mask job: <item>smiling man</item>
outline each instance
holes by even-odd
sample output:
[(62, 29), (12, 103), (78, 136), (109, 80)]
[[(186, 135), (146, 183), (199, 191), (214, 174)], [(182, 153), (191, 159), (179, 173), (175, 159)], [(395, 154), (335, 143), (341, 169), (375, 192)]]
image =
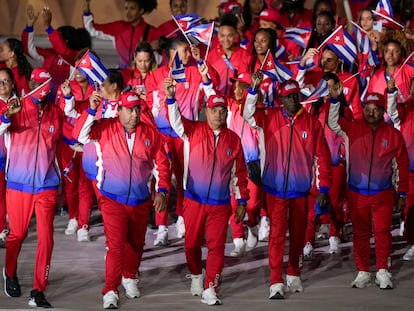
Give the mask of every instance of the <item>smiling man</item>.
[[(79, 142), (86, 143), (94, 142), (99, 145), (97, 186), (101, 194), (98, 199), (103, 218), (105, 235), (108, 249), (105, 262), (106, 266), (106, 281), (102, 292), (104, 309), (111, 309), (118, 308), (119, 293), (118, 286), (122, 284), (128, 298), (138, 298), (140, 294), (137, 284), (137, 275), (143, 251), (146, 230), (150, 208), (154, 206), (157, 211), (165, 210), (170, 178), (170, 164), (162, 146), (161, 138), (158, 131), (140, 121), (141, 111), (141, 101), (137, 94), (130, 92), (121, 94), (118, 106), (118, 118), (95, 120), (95, 116), (99, 105), (99, 101), (90, 101), (90, 107), (80, 117), (74, 128), (74, 135)], [(152, 203), (150, 185), (154, 178), (157, 195)]]

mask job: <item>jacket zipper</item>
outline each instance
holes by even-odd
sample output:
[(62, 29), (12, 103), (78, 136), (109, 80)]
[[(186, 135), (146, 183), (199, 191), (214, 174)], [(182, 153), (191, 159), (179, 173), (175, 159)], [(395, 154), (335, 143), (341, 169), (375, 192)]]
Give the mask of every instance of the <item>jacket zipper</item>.
[(288, 156), (287, 171), (285, 176), (284, 185), (284, 198), (286, 198), (286, 194), (288, 185), (288, 178), (290, 171), (290, 160), (292, 148), (293, 133), (293, 129), (294, 121), (290, 121), (290, 125), (291, 129), (290, 132), (289, 147)]
[(212, 185), (214, 171), (215, 167), (216, 159), (216, 150), (218, 141), (216, 145), (216, 138), (218, 139), (218, 135), (217, 138), (214, 133), (213, 131), (214, 145), (213, 162), (212, 170), (211, 172), (209, 185), (207, 194), (206, 203), (207, 205), (208, 203), (211, 187), (211, 183)]
[(372, 145), (371, 150), (370, 165), (368, 179), (368, 194), (370, 194), (370, 183), (372, 168), (373, 156), (374, 150), (374, 146), (376, 131), (374, 130), (372, 130)]
[[(135, 143), (135, 140), (130, 153), (129, 151), (130, 161), (130, 164), (129, 169), (130, 167), (129, 178), (129, 186), (128, 190), (127, 199), (125, 204), (128, 205), (130, 195), (131, 191), (132, 177), (132, 161), (133, 157), (132, 156)], [(128, 152), (129, 150), (128, 141), (128, 139), (125, 134), (125, 137), (126, 141)]]
[(36, 150), (35, 163), (34, 170), (32, 187), (33, 189), (33, 194), (35, 191), (35, 184), (37, 169), (38, 154), (39, 150), (40, 138), (40, 130), (41, 120), (43, 116), (43, 112), (40, 112), (40, 110), (38, 110), (38, 130), (37, 141)]

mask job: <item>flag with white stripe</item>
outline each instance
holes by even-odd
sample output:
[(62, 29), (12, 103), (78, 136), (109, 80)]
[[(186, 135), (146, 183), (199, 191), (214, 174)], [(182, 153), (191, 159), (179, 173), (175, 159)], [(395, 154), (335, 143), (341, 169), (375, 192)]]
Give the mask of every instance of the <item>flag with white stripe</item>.
[(303, 48), (307, 48), (306, 47), (310, 38), (311, 32), (311, 28), (305, 28), (290, 27), (286, 28), (285, 33), (283, 37), (285, 39), (290, 40), (294, 42)]
[(178, 52), (176, 52), (176, 53), (173, 60), (171, 70), (171, 75), (172, 79), (176, 81), (177, 83), (186, 82), (185, 69), (185, 68), (178, 54)]
[(331, 49), (342, 59), (351, 67), (357, 56), (357, 51), (354, 39), (352, 37), (341, 25), (335, 32), (335, 34), (330, 38), (326, 42), (330, 49)]
[(282, 83), (290, 79), (293, 75), (293, 73), (286, 67), (276, 60), (275, 60), (273, 55), (270, 54), (272, 53), (267, 53), (267, 57), (264, 60), (263, 68), (262, 69), (264, 74), (270, 77), (273, 81), (277, 81), (281, 83)]
[(196, 39), (201, 43), (205, 45), (209, 45), (210, 38), (214, 30), (213, 23), (208, 23), (206, 24), (202, 24), (191, 27), (186, 33), (188, 35), (195, 38)]
[(380, 11), (382, 10), (387, 12), (389, 16), (393, 18), (394, 16), (394, 15), (393, 11), (392, 6), (389, 0), (379, 0), (377, 5), (375, 11)]
[(109, 73), (107, 69), (99, 59), (92, 53), (88, 50), (84, 55), (79, 61), (76, 67), (79, 72), (85, 77), (92, 86), (96, 88), (98, 85), (102, 84), (107, 77)]

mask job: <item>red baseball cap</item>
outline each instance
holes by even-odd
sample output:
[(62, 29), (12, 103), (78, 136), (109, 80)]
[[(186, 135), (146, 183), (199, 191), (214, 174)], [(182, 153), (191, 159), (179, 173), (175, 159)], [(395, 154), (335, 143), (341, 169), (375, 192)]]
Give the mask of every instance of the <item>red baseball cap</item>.
[(221, 95), (211, 95), (208, 99), (207, 104), (207, 108), (214, 108), (218, 106), (223, 106), (221, 107), (227, 108), (228, 107), (227, 98)]
[(267, 8), (260, 12), (259, 19), (275, 23), (280, 23), (281, 17), (280, 12), (274, 9)]
[(282, 96), (287, 96), (294, 93), (300, 94), (300, 88), (298, 82), (294, 80), (288, 80), (280, 85), (279, 95)]
[(132, 92), (125, 92), (120, 95), (119, 101), (118, 105), (127, 108), (134, 108), (135, 106), (139, 106), (141, 103), (141, 99), (136, 93)]
[(386, 102), (385, 98), (382, 94), (378, 93), (368, 93), (365, 100), (365, 104), (373, 104), (379, 107), (384, 108), (385, 108)]
[(251, 78), (251, 74), (247, 72), (246, 73), (242, 73), (237, 76), (237, 78), (230, 78), (231, 82), (235, 83), (237, 81), (249, 84), (249, 86), (252, 82)]
[(50, 73), (45, 69), (40, 67), (33, 69), (30, 78), (30, 80), (34, 81), (34, 82), (42, 84), (43, 83), (50, 79), (51, 77)]

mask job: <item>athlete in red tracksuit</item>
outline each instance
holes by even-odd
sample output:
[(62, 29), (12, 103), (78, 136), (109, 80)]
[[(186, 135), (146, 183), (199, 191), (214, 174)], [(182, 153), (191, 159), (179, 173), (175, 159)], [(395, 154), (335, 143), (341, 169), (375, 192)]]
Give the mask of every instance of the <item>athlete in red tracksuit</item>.
[(373, 231), (375, 241), (376, 261), (376, 282), (381, 289), (392, 288), (391, 274), (389, 270), (391, 266), (391, 231), (393, 207), (397, 200), (397, 192), (399, 196), (397, 207), (402, 210), (405, 205), (405, 198), (409, 187), (409, 159), (404, 140), (400, 132), (384, 121), (383, 117), (385, 104), (385, 99), (383, 95), (378, 93), (368, 93), (366, 97), (366, 103), (364, 107), (364, 120), (349, 121), (338, 116), (339, 106), (336, 99), (342, 88), (338, 84), (330, 89), (331, 101), (328, 123), (331, 129), (336, 133), (344, 137), (348, 144), (346, 148), (348, 152), (348, 188), (347, 201), (353, 226), (353, 236), (354, 252), (356, 267), (359, 272), (355, 280), (350, 284), (354, 287), (363, 288), (371, 282), (370, 267), (370, 239)]
[(408, 249), (402, 258), (405, 260), (414, 260), (414, 221), (413, 217), (414, 211), (414, 141), (414, 81), (412, 77), (410, 87), (410, 91), (411, 99), (403, 104), (397, 105), (397, 101), (398, 93), (395, 89), (394, 80), (390, 80), (388, 84), (388, 91), (387, 112), (391, 119), (396, 129), (400, 130), (406, 144), (410, 162), (409, 185), (409, 190), (407, 195), (406, 204), (403, 214), (404, 224), (404, 235), (408, 245)]
[(52, 13), (49, 8), (45, 7), (42, 9), (43, 22), (49, 41), (52, 45), (52, 48), (43, 48), (35, 46), (34, 41), (34, 25), (39, 15), (34, 14), (33, 7), (27, 9), (27, 24), (21, 35), (21, 39), (24, 46), (25, 53), (33, 59), (42, 63), (42, 67), (46, 69), (51, 75), (53, 79), (52, 81), (53, 85), (57, 87), (63, 83), (69, 76), (71, 67), (75, 64), (76, 57), (80, 49), (88, 46), (79, 46), (79, 49), (73, 49), (68, 47), (68, 44), (74, 45), (74, 41), (81, 39), (75, 38), (75, 28), (72, 27), (73, 33), (69, 36), (63, 37), (60, 32), (61, 28), (55, 29), (51, 26)]
[[(147, 76), (146, 81), (147, 92), (146, 97), (146, 101), (153, 115), (156, 124), (159, 130), (163, 135), (171, 156), (173, 172), (177, 181), (176, 188), (177, 192), (176, 213), (178, 216), (176, 224), (177, 228), (177, 237), (183, 238), (185, 233), (185, 228), (182, 216), (183, 186), (182, 178), (183, 174), (183, 141), (174, 130), (170, 124), (167, 117), (167, 109), (164, 104), (165, 94), (163, 82), (168, 77), (172, 76), (171, 69), (171, 65), (165, 65), (160, 67)], [(181, 113), (184, 117), (190, 120), (197, 120), (204, 100), (204, 92), (202, 86), (202, 78), (197, 67), (189, 64), (191, 54), (197, 62), (201, 62), (200, 52), (198, 48), (194, 46), (189, 47), (186, 42), (177, 38), (172, 38), (167, 42), (166, 51), (169, 56), (169, 64), (173, 61), (177, 52), (184, 67), (184, 71), (185, 81), (177, 82), (175, 85), (177, 97)], [(220, 78), (211, 66), (208, 69), (213, 85), (217, 85)]]
[(77, 240), (81, 242), (89, 241), (89, 217), (94, 198), (94, 193), (92, 185), (86, 175), (82, 165), (83, 147), (72, 134), (73, 128), (81, 113), (89, 107), (89, 99), (92, 94), (94, 89), (84, 77), (75, 69), (74, 78), (72, 81), (66, 80), (60, 87), (57, 93), (56, 100), (56, 104), (60, 106), (64, 112), (65, 118), (63, 129), (63, 143), (60, 148), (59, 153), (63, 178), (62, 182), (68, 207), (69, 219), (69, 223), (72, 222), (74, 226), (70, 226), (65, 230), (65, 234), (72, 234), (77, 233)]
[[(258, 134), (244, 119), (242, 115), (244, 101), (247, 94), (247, 89), (251, 82), (251, 73), (242, 73), (236, 78), (232, 78), (233, 83), (235, 83), (234, 92), (234, 97), (227, 98), (228, 108), (227, 127), (231, 130), (238, 134), (241, 140), (245, 162), (248, 168), (248, 182), (247, 187), (249, 191), (249, 198), (246, 211), (248, 217), (247, 224), (248, 234), (246, 239), (243, 222), (236, 222), (235, 216), (230, 218), (230, 225), (232, 232), (232, 236), (235, 247), (230, 256), (236, 257), (245, 255), (246, 249), (250, 251), (257, 245), (258, 239), (258, 221), (262, 205), (262, 193), (260, 177), (260, 164)], [(211, 83), (208, 84), (204, 83), (204, 90), (208, 97), (216, 94)], [(234, 214), (237, 208), (238, 203), (233, 194), (231, 201), (232, 208)], [(200, 67), (200, 72), (206, 67)]]
[[(269, 237), (270, 299), (284, 299), (285, 284), (282, 275), (286, 231), (289, 226), (289, 256), (286, 281), (288, 289), (293, 292), (303, 292), (300, 276), (302, 251), (304, 242), (307, 218), (307, 199), (314, 181), (320, 190), (317, 201), (323, 209), (328, 203), (327, 196), (331, 182), (331, 161), (329, 151), (320, 122), (304, 110), (299, 101), (299, 86), (296, 81), (290, 80), (281, 85), (279, 94), (284, 108), (268, 108), (264, 110), (256, 109), (257, 91), (251, 87), (247, 97), (244, 112), (244, 116), (251, 126), (258, 130), (261, 138), (260, 142), (261, 158), (262, 181), (263, 187), (267, 194), (267, 205), (271, 228)], [(258, 86), (261, 80), (261, 74), (257, 72), (252, 77), (254, 88)]]
[(142, 41), (148, 41), (154, 48), (155, 42), (159, 39), (160, 34), (156, 28), (146, 23), (143, 18), (143, 15), (151, 12), (157, 6), (156, 1), (151, 0), (126, 0), (125, 5), (126, 21), (118, 21), (102, 24), (98, 24), (94, 23), (94, 18), (89, 8), (90, 0), (85, 0), (85, 8), (83, 16), (83, 23), (85, 28), (90, 34), (92, 36), (100, 39), (113, 41), (116, 50), (120, 58), (119, 68), (123, 69), (129, 67), (133, 58), (133, 54), (136, 46)]
[(60, 108), (52, 103), (46, 101), (44, 96), (32, 96), (24, 97), (21, 104), (17, 101), (10, 105), (9, 109), (1, 115), (0, 134), (5, 136), (7, 155), (6, 179), (7, 183), (6, 201), (10, 232), (7, 238), (4, 273), (5, 283), (5, 292), (12, 297), (20, 297), (21, 291), (16, 274), (18, 258), (22, 244), (26, 236), (33, 213), (36, 213), (36, 227), (38, 242), (35, 261), (33, 289), (30, 295), (29, 305), (40, 307), (51, 307), (50, 303), (45, 299), (44, 292), (48, 283), (53, 245), (53, 223), (57, 202), (60, 176), (56, 152), (61, 139), (63, 119), (63, 114)]
[[(0, 137), (0, 247), (3, 248), (5, 247), (6, 240), (8, 232), (7, 225), (6, 217), (7, 213), (6, 206), (6, 182), (5, 177), (6, 155), (6, 150), (4, 141), (4, 137)], [(0, 115), (4, 113), (8, 109), (10, 102), (16, 98), (15, 91), (15, 83), (12, 71), (8, 68), (0, 68)]]
[[(194, 122), (183, 117), (180, 113), (179, 107), (174, 96), (174, 87), (171, 79), (166, 78), (165, 82), (166, 100), (170, 122), (175, 131), (184, 142), (184, 193), (183, 212), (186, 230), (186, 235), (184, 244), (187, 263), (192, 279), (191, 294), (202, 296), (201, 302), (210, 305), (217, 305), (222, 303), (217, 297), (218, 288), (224, 263), (224, 252), (229, 218), (232, 212), (230, 202), (232, 190), (239, 204), (236, 211), (236, 221), (241, 222), (244, 216), (248, 197), (247, 182), (247, 171), (244, 160), (241, 142), (237, 134), (225, 127), (227, 112), (227, 99), (220, 95), (209, 96), (206, 111), (207, 122)], [(205, 280), (203, 286), (202, 254), (201, 250), (204, 238), (206, 234), (206, 244), (208, 251), (206, 262)]]
[(229, 78), (237, 77), (238, 73), (249, 72), (249, 67), (251, 56), (246, 50), (242, 48), (236, 40), (237, 38), (237, 18), (232, 14), (227, 14), (223, 16), (220, 25), (218, 35), (218, 44), (213, 45), (207, 57), (207, 63), (212, 66), (221, 78), (218, 84), (214, 84), (217, 91), (223, 94), (230, 96), (233, 94), (232, 84)]
[(117, 308), (119, 297), (118, 287), (121, 283), (126, 290), (127, 297), (136, 298), (140, 296), (136, 276), (138, 272), (145, 242), (145, 236), (149, 213), (152, 206), (150, 180), (155, 179), (155, 188), (158, 193), (154, 200), (154, 205), (157, 210), (163, 210), (166, 205), (166, 195), (169, 189), (170, 169), (169, 161), (162, 146), (162, 140), (158, 131), (152, 127), (140, 121), (140, 100), (137, 94), (130, 92), (121, 94), (118, 109), (118, 118), (104, 119), (97, 121), (95, 117), (99, 102), (91, 101), (90, 106), (81, 116), (74, 128), (74, 135), (82, 143), (94, 141), (99, 145), (97, 185), (101, 194), (99, 202), (103, 218), (107, 246), (105, 286), (102, 291), (104, 309)]

